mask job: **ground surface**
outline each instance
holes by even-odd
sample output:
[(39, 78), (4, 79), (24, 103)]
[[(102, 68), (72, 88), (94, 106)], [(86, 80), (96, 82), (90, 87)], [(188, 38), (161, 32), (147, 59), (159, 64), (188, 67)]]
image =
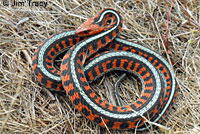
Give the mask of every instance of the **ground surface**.
[[(47, 1), (47, 7), (25, 6), (6, 6), (4, 0), (1, 0), (0, 7), (0, 133), (10, 134), (15, 133), (47, 133), (51, 134), (70, 133), (135, 133), (135, 131), (116, 131), (104, 129), (90, 122), (77, 111), (73, 107), (71, 103), (67, 97), (51, 93), (38, 83), (31, 68), (31, 59), (33, 52), (38, 46), (38, 44), (45, 40), (49, 36), (64, 29), (75, 29), (88, 18), (93, 17), (101, 9), (107, 7), (111, 7), (119, 11), (124, 21), (123, 28), (121, 34), (127, 37), (137, 43), (153, 49), (162, 55), (166, 57), (167, 52), (164, 48), (168, 38), (169, 49), (172, 54), (169, 55), (175, 70), (180, 88), (179, 94), (174, 108), (168, 117), (167, 123), (161, 124), (171, 130), (160, 129), (152, 130), (152, 133), (179, 133), (177, 134), (188, 133), (195, 134), (200, 133), (200, 39), (200, 2), (196, 0), (185, 1), (181, 0), (174, 1), (174, 6), (170, 0), (161, 1), (159, 0), (126, 1), (116, 0), (63, 0)], [(106, 98), (113, 86), (113, 82), (117, 81), (118, 73), (111, 73), (101, 79), (93, 84), (94, 89), (103, 97), (107, 100), (114, 103), (111, 96)], [(124, 101), (134, 98), (128, 94), (131, 94), (130, 89), (134, 88), (131, 78), (127, 78), (120, 86), (120, 93)], [(129, 93), (124, 93), (127, 89)], [(169, 18), (169, 12), (171, 13)]]

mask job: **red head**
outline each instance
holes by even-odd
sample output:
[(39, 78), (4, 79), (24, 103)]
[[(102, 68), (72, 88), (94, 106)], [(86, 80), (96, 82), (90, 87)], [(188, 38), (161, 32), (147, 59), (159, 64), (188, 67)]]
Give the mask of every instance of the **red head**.
[(75, 31), (77, 35), (82, 36), (87, 36), (94, 35), (113, 27), (114, 24), (116, 24), (116, 16), (114, 14), (108, 13), (104, 14), (102, 13), (106, 11), (107, 10), (111, 10), (115, 11), (113, 9), (107, 8), (106, 9), (102, 9), (97, 15), (98, 16), (89, 19), (76, 29), (76, 31)]

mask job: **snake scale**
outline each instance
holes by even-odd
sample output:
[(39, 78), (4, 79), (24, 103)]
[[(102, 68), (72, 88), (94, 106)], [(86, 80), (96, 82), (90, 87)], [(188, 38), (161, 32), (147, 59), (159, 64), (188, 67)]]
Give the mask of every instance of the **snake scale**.
[[(70, 31), (66, 30), (50, 37), (36, 49), (32, 58), (33, 62), (32, 67), (36, 76), (41, 83), (51, 90), (62, 92), (62, 91), (66, 92), (71, 101), (74, 105), (85, 117), (103, 127), (107, 127), (113, 129), (136, 129), (139, 131), (149, 130), (150, 124), (146, 123), (146, 118), (152, 122), (162, 123), (175, 101), (175, 97), (177, 94), (177, 88), (178, 88), (174, 72), (170, 65), (164, 58), (154, 51), (146, 47), (137, 44), (125, 38), (118, 35), (122, 28), (122, 19), (118, 12), (110, 8), (102, 9), (95, 17), (89, 19), (74, 31)], [(134, 102), (125, 106), (116, 106), (108, 103), (100, 98), (92, 89), (89, 83), (104, 75), (104, 74), (114, 70), (121, 70), (136, 74), (142, 84), (142, 89), (141, 96)], [(56, 56), (65, 51), (65, 56), (63, 57), (60, 69), (56, 68), (54, 65), (54, 61)]]

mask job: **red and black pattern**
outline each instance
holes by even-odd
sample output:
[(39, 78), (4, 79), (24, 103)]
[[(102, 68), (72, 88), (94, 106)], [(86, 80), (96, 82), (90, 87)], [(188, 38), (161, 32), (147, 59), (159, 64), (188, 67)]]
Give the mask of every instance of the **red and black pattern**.
[[(67, 51), (68, 49), (72, 47), (79, 42), (85, 38), (87, 37), (82, 37), (74, 35), (70, 35), (72, 36), (67, 36), (53, 42), (45, 51), (43, 57), (43, 62), (44, 68), (54, 75), (60, 77), (60, 70), (55, 67), (54, 65), (54, 61), (56, 57), (57, 56), (61, 53), (63, 53)], [(52, 38), (61, 33), (60, 33), (50, 36), (50, 37), (36, 49), (32, 58), (33, 64), (32, 62), (32, 67), (34, 71), (36, 76), (40, 82), (48, 88), (56, 91), (60, 91), (60, 90), (64, 91), (63, 87), (62, 86), (61, 80), (58, 81), (51, 78), (44, 74), (40, 67), (38, 67), (38, 55), (42, 46)], [(63, 31), (62, 33), (69, 31), (68, 29), (67, 31)]]
[[(58, 39), (55, 38), (51, 44), (47, 42), (51, 40), (55, 37), (59, 36), (63, 33), (60, 33), (50, 37), (42, 44), (39, 47), (35, 52), (33, 58), (33, 69), (37, 78), (38, 78), (40, 82), (48, 88), (57, 91), (66, 91), (67, 94), (72, 102), (79, 111), (90, 120), (104, 127), (106, 126), (113, 129), (132, 129), (137, 128), (141, 131), (145, 130), (146, 126), (145, 124), (146, 118), (153, 122), (157, 122), (161, 123), (171, 108), (175, 101), (175, 97), (177, 93), (175, 89), (173, 89), (174, 85), (178, 88), (176, 82), (172, 81), (173, 76), (169, 68), (160, 56), (157, 56), (154, 51), (141, 48), (136, 45), (130, 45), (131, 41), (121, 37), (117, 37), (118, 34), (122, 27), (122, 19), (116, 11), (108, 8), (109, 9), (104, 9), (99, 12), (96, 17), (89, 19), (83, 24), (72, 34), (63, 37)], [(141, 97), (135, 102), (129, 105), (120, 107), (109, 104), (101, 99), (92, 89), (89, 84), (89, 82), (93, 81), (112, 70), (121, 70), (137, 74), (143, 82), (143, 87)], [(127, 115), (140, 111), (141, 111), (150, 104), (155, 95), (159, 95), (157, 101), (141, 115), (133, 116), (128, 117)], [(61, 71), (54, 66), (54, 58), (65, 51), (66, 52), (61, 65)], [(162, 92), (156, 93), (156, 81), (159, 77)], [(146, 61), (153, 66), (157, 70), (158, 74), (157, 78), (153, 74), (151, 68), (147, 65)], [(86, 66), (91, 64), (95, 61), (99, 62), (91, 66), (84, 71), (83, 71)], [(140, 56), (140, 58), (130, 57), (131, 53)], [(42, 67), (39, 63), (39, 58), (43, 58)], [(52, 78), (51, 79), (47, 73), (48, 72), (52, 74)], [(61, 75), (61, 80), (54, 79), (54, 77), (59, 78)], [(114, 115), (120, 115), (119, 119)], [(121, 118), (124, 114), (127, 118)], [(130, 42), (126, 44), (123, 40)], [(44, 47), (48, 43), (48, 47)], [(118, 54), (125, 54), (123, 55), (116, 55)]]
[[(140, 109), (143, 107), (145, 107), (147, 103), (151, 100), (155, 92), (155, 79), (152, 75), (151, 71), (145, 64), (138, 61), (132, 57), (132, 58), (128, 57), (116, 56), (115, 57), (105, 58), (107, 59), (103, 60), (84, 73), (81, 70), (79, 75), (80, 79), (81, 87), (86, 90), (85, 91), (85, 92), (90, 99), (105, 110), (106, 110), (112, 113), (131, 113)], [(121, 107), (112, 105), (107, 103), (107, 102), (101, 100), (101, 98), (97, 95), (96, 94), (88, 84), (87, 81), (88, 80), (92, 81), (95, 77), (96, 76), (101, 76), (102, 74), (103, 73), (108, 72), (113, 70), (121, 70), (125, 71), (134, 72), (141, 76), (144, 82), (144, 87), (143, 92), (140, 98), (135, 102), (130, 105), (125, 106)], [(100, 115), (102, 114), (96, 111), (92, 108), (87, 103), (81, 96), (78, 90), (74, 87), (77, 87), (68, 81), (72, 80), (72, 76), (68, 73), (66, 69), (65, 69), (62, 74), (63, 80), (63, 85), (68, 88), (64, 88), (67, 89), (67, 93), (70, 97), (70, 98), (77, 109), (83, 113), (87, 118), (97, 123), (102, 126), (106, 125), (102, 123), (106, 121), (107, 128), (108, 127), (114, 129), (126, 129), (139, 127), (144, 124), (145, 119), (141, 121), (141, 118), (131, 118), (122, 120), (121, 118), (120, 123), (115, 123), (120, 121), (117, 119), (109, 117), (103, 117), (107, 120), (101, 120), (99, 116), (96, 115)], [(162, 92), (160, 95), (160, 101), (153, 106), (152, 107), (144, 116), (147, 118), (150, 116), (152, 118), (158, 114), (160, 110), (159, 108), (163, 101), (164, 88)], [(63, 64), (68, 66), (61, 66), (64, 68), (70, 68), (70, 65), (66, 59), (66, 58), (70, 58), (68, 56), (64, 57)], [(85, 73), (86, 78), (85, 80), (84, 75)], [(84, 108), (83, 109), (82, 104), (84, 104)], [(77, 69), (80, 70), (80, 68)]]
[[(165, 92), (164, 98), (162, 106), (165, 106), (169, 99), (170, 93), (171, 95), (172, 83), (171, 74), (169, 70), (161, 60), (156, 57), (156, 56), (149, 53), (141, 49), (135, 48), (137, 47), (131, 46), (131, 47), (126, 44), (125, 44), (121, 42), (119, 43), (119, 42), (115, 40), (112, 42), (113, 43), (107, 46), (112, 50), (117, 51), (122, 50), (131, 52), (139, 55), (145, 58), (151, 63), (155, 66), (156, 69), (160, 71), (164, 78), (166, 83)], [(168, 108), (165, 112), (166, 114), (164, 114), (160, 120), (157, 121), (160, 123), (165, 119), (165, 115), (168, 114), (170, 109), (172, 108), (172, 106), (175, 102), (175, 98), (177, 95), (177, 90), (173, 96), (173, 99)], [(178, 89), (178, 85), (176, 83), (176, 89)], [(120, 37), (122, 38), (120, 39), (126, 39), (124, 38)]]

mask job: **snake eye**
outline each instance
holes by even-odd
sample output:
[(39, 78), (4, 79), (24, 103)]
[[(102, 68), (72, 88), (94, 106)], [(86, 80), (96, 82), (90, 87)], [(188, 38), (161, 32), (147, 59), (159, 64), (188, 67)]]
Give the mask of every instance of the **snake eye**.
[(89, 33), (89, 30), (85, 30), (84, 33), (87, 34)]

